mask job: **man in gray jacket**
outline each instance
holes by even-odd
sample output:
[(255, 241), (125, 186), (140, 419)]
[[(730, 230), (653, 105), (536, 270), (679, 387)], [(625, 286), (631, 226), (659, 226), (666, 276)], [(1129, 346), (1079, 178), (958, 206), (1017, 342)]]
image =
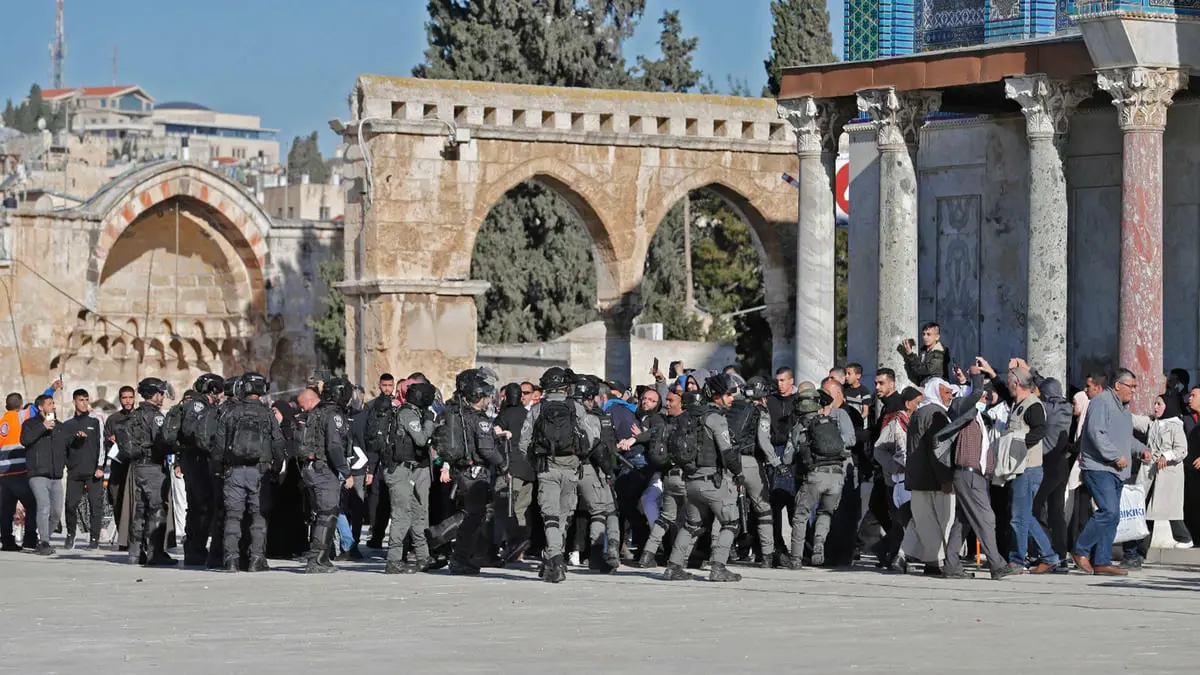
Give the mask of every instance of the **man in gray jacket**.
[(1134, 444), (1132, 420), (1128, 406), (1138, 387), (1136, 376), (1127, 369), (1119, 369), (1113, 379), (1113, 385), (1093, 398), (1089, 404), (1081, 438), (1081, 465), (1083, 481), (1096, 504), (1096, 511), (1078, 537), (1072, 556), (1078, 568), (1086, 573), (1119, 576), (1128, 574), (1125, 570), (1112, 565), (1111, 553), (1120, 517), (1120, 501), (1122, 486), (1130, 477), (1130, 465)]

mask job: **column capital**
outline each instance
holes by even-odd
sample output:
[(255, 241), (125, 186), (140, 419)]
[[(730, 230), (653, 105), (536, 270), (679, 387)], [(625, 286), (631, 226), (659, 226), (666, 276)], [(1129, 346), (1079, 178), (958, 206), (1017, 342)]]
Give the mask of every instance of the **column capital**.
[(877, 124), (877, 142), (880, 148), (916, 145), (919, 137), (919, 130), (927, 116), (941, 108), (941, 93), (924, 91), (897, 92), (893, 86), (888, 87), (860, 90), (857, 94), (857, 105), (860, 112), (867, 113)]
[(1188, 86), (1188, 72), (1165, 68), (1138, 67), (1106, 69), (1097, 71), (1097, 85), (1112, 96), (1114, 105), (1117, 109), (1121, 129), (1125, 131), (1136, 130), (1164, 131), (1166, 123), (1166, 112), (1176, 92)]
[(1077, 106), (1092, 95), (1094, 86), (1083, 80), (1057, 80), (1040, 73), (1004, 79), (1006, 96), (1019, 104), (1027, 121), (1027, 134), (1029, 138), (1054, 138), (1059, 141), (1065, 139), (1068, 130), (1069, 118)]
[(823, 153), (836, 153), (838, 140), (843, 128), (855, 115), (853, 105), (837, 99), (819, 99), (809, 95), (795, 99), (778, 100), (777, 108), (778, 116), (790, 123), (796, 136), (798, 155), (819, 155)]

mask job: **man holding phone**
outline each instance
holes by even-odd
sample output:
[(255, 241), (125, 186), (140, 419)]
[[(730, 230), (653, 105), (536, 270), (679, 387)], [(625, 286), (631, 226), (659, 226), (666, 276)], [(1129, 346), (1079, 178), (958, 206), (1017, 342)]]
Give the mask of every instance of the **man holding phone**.
[(44, 394), (36, 399), (35, 406), (40, 414), (23, 421), (21, 433), (21, 444), (25, 446), (30, 486), (37, 504), (37, 526), (38, 542), (35, 552), (39, 555), (47, 556), (55, 553), (49, 542), (52, 532), (51, 523), (57, 523), (62, 513), (51, 513), (62, 502), (63, 496), (62, 478), (66, 464), (66, 446), (61, 440), (61, 432), (58, 428), (55, 413), (55, 402), (52, 396)]
[(928, 322), (922, 328), (922, 337), (923, 349), (918, 352), (915, 340), (906, 339), (898, 348), (904, 359), (906, 374), (911, 382), (919, 388), (929, 377), (938, 377), (949, 381), (950, 353), (940, 341), (940, 326), (934, 322)]

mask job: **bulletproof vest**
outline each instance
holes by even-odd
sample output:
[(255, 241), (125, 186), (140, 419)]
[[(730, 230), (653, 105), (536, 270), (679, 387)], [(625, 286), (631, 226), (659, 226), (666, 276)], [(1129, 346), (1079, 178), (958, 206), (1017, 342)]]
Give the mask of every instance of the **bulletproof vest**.
[(741, 456), (754, 456), (757, 443), (758, 410), (751, 402), (744, 400), (735, 400), (732, 406), (726, 414), (727, 421), (733, 446)]
[(311, 458), (315, 461), (327, 461), (326, 452), (326, 432), (329, 409), (324, 405), (320, 405), (307, 412), (301, 412), (296, 417), (297, 431), (299, 436), (298, 441), (295, 445), (300, 458), (305, 459)]
[(141, 446), (132, 451), (134, 456), (143, 461), (148, 459), (154, 462), (161, 462), (165, 460), (169, 452), (165, 444), (161, 442), (161, 428), (165, 420), (165, 416), (159, 408), (144, 401), (135, 411), (128, 426), (136, 425), (140, 427), (136, 436), (130, 440), (135, 444)]
[(604, 411), (597, 408), (593, 408), (587, 412), (598, 420), (600, 424), (600, 436), (598, 442), (592, 451), (592, 458), (594, 463), (607, 474), (611, 474), (615, 471), (616, 457), (616, 432), (610, 416)]
[(820, 414), (812, 414), (805, 419), (804, 425), (810, 440), (814, 466), (820, 466), (841, 465), (848, 456), (838, 423), (829, 416)]
[[(396, 417), (398, 427), (393, 435), (394, 441), (393, 445), (394, 461), (399, 462), (424, 462), (429, 458), (424, 446), (418, 448), (410, 432), (414, 430), (406, 428), (399, 428), (399, 416)], [(410, 404), (404, 404), (400, 409), (412, 411), (416, 416), (416, 421), (407, 423), (410, 427), (414, 422), (420, 428), (422, 417), (420, 410)]]
[(383, 456), (394, 441), (396, 417), (396, 411), (390, 400), (380, 398), (373, 401), (366, 413), (368, 416), (366, 420), (364, 435), (364, 448), (367, 452)]
[(696, 415), (696, 421), (698, 426), (697, 435), (698, 444), (697, 465), (703, 468), (714, 468), (721, 467), (722, 463), (716, 442), (712, 432), (704, 422), (710, 414), (723, 415), (723, 411), (713, 406), (705, 406)]

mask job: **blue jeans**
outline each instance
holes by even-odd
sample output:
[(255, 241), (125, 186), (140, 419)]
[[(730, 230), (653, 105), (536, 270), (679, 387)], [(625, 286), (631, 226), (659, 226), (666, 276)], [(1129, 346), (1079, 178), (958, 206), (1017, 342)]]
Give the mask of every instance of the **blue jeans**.
[(1053, 549), (1048, 537), (1038, 521), (1033, 517), (1033, 502), (1043, 480), (1043, 467), (1028, 468), (1012, 481), (1011, 514), (1010, 525), (1013, 536), (1013, 547), (1009, 555), (1009, 562), (1019, 565), (1024, 565), (1027, 554), (1028, 537), (1033, 537), (1036, 548), (1044, 563), (1054, 565), (1060, 563), (1060, 558)]
[(336, 523), (340, 548), (340, 553), (349, 550), (355, 543), (352, 530), (347, 516), (344, 512), (339, 514)]
[(1088, 489), (1096, 505), (1096, 509), (1077, 539), (1074, 554), (1090, 558), (1093, 566), (1112, 565), (1112, 549), (1120, 518), (1120, 498), (1122, 487), (1122, 481), (1117, 475), (1104, 471), (1083, 471), (1083, 483)]

